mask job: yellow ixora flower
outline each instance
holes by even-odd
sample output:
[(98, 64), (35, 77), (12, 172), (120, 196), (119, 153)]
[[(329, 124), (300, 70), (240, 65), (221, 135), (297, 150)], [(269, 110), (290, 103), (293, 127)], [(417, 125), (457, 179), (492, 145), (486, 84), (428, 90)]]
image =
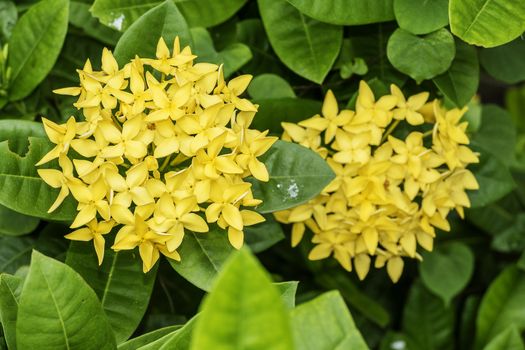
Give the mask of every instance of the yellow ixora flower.
[[(436, 229), (451, 230), (446, 216), (454, 209), (463, 218), (463, 209), (471, 205), (466, 190), (476, 190), (479, 186), (474, 176), (466, 167), (470, 164), (478, 162), (478, 155), (468, 147), (467, 122), (460, 120), (467, 109), (445, 110), (437, 100), (427, 104), (429, 93), (423, 92), (406, 98), (397, 86), (391, 85), (390, 94), (377, 99), (368, 85), (362, 81), (359, 86), (355, 110), (339, 110), (336, 99), (331, 91), (327, 92), (321, 114), (295, 124), (283, 123), (283, 139), (299, 143), (319, 153), (337, 175), (319, 196), (295, 208), (275, 213), (276, 218), (279, 222), (292, 224), (292, 246), (298, 245), (308, 228), (311, 233), (314, 246), (309, 255), (313, 261), (333, 256), (347, 271), (355, 270), (360, 279), (366, 278), (375, 257), (374, 267), (385, 267), (392, 281), (397, 282), (402, 274), (405, 258), (421, 259), (418, 249), (432, 250)], [(401, 139), (391, 134), (402, 121), (414, 130)]]
[[(44, 128), (49, 138), (56, 146), (36, 164), (40, 166), (58, 157), (60, 169), (39, 169), (38, 173), (47, 184), (61, 191), (49, 211), (54, 211), (70, 193), (78, 202), (77, 215), (70, 228), (76, 229), (65, 238), (82, 241), (93, 240), (99, 263), (103, 262), (106, 235), (115, 228), (118, 232), (111, 247), (115, 251), (139, 248), (145, 273), (153, 267), (161, 255), (177, 260), (182, 258), (177, 251), (187, 231), (205, 235), (213, 223), (226, 230), (231, 244), (238, 249), (243, 245), (243, 228), (264, 221), (262, 216), (249, 208), (262, 203), (253, 197), (251, 184), (244, 179), (251, 176), (261, 181), (269, 181), (267, 168), (259, 159), (278, 139), (249, 128), (258, 107), (241, 96), (252, 79), (251, 75), (241, 75), (226, 83), (221, 66), (207, 63), (194, 63), (195, 57), (188, 46), (181, 50), (179, 39), (175, 39), (172, 52), (161, 37), (157, 46), (156, 58), (135, 58), (120, 68), (110, 50), (103, 49), (101, 71), (94, 71), (89, 59), (79, 73), (80, 86), (54, 90), (59, 94), (78, 96), (75, 106), (82, 111), (85, 119), (77, 121), (72, 117), (64, 124), (60, 125), (43, 118)], [(69, 158), (71, 147), (81, 158)]]

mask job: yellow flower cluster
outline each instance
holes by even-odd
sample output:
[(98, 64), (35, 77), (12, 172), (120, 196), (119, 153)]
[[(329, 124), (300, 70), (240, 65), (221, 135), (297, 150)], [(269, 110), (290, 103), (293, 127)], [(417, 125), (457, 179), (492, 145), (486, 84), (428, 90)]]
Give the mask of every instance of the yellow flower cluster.
[[(161, 37), (157, 46), (156, 59), (136, 57), (120, 69), (111, 52), (105, 48), (102, 54), (102, 71), (93, 71), (89, 59), (82, 70), (78, 70), (81, 86), (55, 90), (59, 94), (80, 96), (74, 106), (82, 110), (86, 121), (77, 121), (72, 117), (62, 126), (43, 118), (45, 130), (50, 140), (56, 145), (37, 165), (43, 164), (57, 158), (61, 169), (39, 169), (39, 174), (46, 183), (61, 191), (49, 211), (55, 210), (70, 192), (78, 202), (78, 213), (70, 228), (78, 229), (65, 236), (71, 240), (88, 241), (93, 240), (99, 263), (103, 260), (105, 241), (104, 236), (115, 227), (119, 228), (112, 247), (116, 251), (133, 249), (138, 246), (144, 272), (150, 270), (162, 254), (172, 259), (181, 260), (177, 250), (187, 230), (200, 233), (209, 231), (208, 224), (214, 223), (227, 230), (230, 243), (237, 249), (243, 245), (243, 228), (264, 221), (262, 215), (244, 208), (257, 206), (261, 201), (253, 198), (251, 184), (242, 180), (250, 175), (261, 181), (268, 181), (267, 168), (257, 158), (266, 152), (276, 140), (265, 132), (249, 129), (258, 107), (239, 96), (245, 91), (252, 77), (248, 75), (239, 76), (225, 83), (222, 66), (206, 63), (194, 63), (195, 57), (188, 46), (181, 50), (178, 37), (171, 52)], [(77, 153), (67, 158), (71, 148)]]
[[(308, 256), (312, 260), (324, 259), (332, 255), (348, 271), (352, 271), (352, 262), (360, 279), (364, 279), (370, 269), (371, 257), (375, 257), (375, 268), (386, 266), (389, 276), (395, 283), (400, 277), (404, 266), (403, 257), (422, 259), (417, 250), (418, 245), (431, 252), (436, 228), (447, 231), (451, 228), (446, 218), (451, 210), (456, 210), (463, 218), (463, 208), (471, 206), (465, 190), (477, 190), (478, 184), (472, 173), (466, 169), (467, 165), (478, 162), (478, 156), (468, 147), (469, 139), (466, 134), (467, 122), (460, 121), (466, 109), (445, 110), (437, 101), (427, 102), (429, 94), (425, 92), (406, 98), (397, 86), (391, 85), (391, 93), (376, 100), (366, 82), (360, 82), (355, 111), (339, 109), (332, 91), (327, 92), (321, 114), (295, 124), (282, 122), (284, 130), (283, 139), (295, 142), (314, 150), (324, 158), (336, 174), (336, 178), (317, 197), (298, 207), (276, 213), (277, 221), (292, 224), (292, 247), (301, 242), (306, 226), (313, 234), (312, 241), (315, 245)], [(391, 134), (402, 121), (410, 130), (404, 139), (395, 138)]]

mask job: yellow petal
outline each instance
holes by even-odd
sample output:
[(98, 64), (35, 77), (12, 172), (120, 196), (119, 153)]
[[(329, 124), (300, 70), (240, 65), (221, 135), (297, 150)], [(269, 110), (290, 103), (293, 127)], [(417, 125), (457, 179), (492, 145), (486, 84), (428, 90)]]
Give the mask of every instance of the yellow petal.
[(233, 205), (228, 203), (229, 204), (225, 204), (222, 211), (222, 215), (225, 220), (228, 224), (230, 226), (240, 231), (242, 231), (243, 227), (243, 221), (242, 216), (238, 208)]
[(98, 260), (99, 267), (102, 264), (104, 256), (105, 242), (105, 240), (102, 235), (96, 233), (93, 237), (94, 245)]
[(331, 245), (327, 244), (318, 244), (311, 250), (308, 256), (309, 261), (310, 260), (320, 260), (329, 257), (332, 252), (332, 248)]
[(54, 188), (60, 188), (62, 185), (63, 173), (55, 169), (38, 169), (37, 171), (39, 175), (43, 180), (45, 183)]
[(72, 240), (81, 241), (89, 241), (93, 238), (93, 234), (89, 228), (84, 227), (84, 228), (79, 229), (72, 232), (66, 235), (65, 234), (65, 238)]
[(244, 226), (249, 226), (256, 225), (256, 224), (264, 222), (265, 220), (264, 216), (254, 211), (248, 210), (240, 210)]
[(77, 228), (88, 223), (89, 221), (93, 220), (96, 216), (97, 211), (96, 210), (95, 206), (91, 205), (87, 205), (79, 211), (73, 222), (70, 227), (73, 228)]
[(403, 259), (398, 256), (396, 256), (389, 259), (388, 258), (387, 266), (387, 270), (388, 274), (393, 282), (393, 283), (397, 283), (402, 274), (404, 265)]
[(200, 216), (194, 213), (187, 213), (179, 220), (183, 223), (184, 227), (194, 232), (208, 232), (209, 228), (204, 219)]
[(363, 254), (358, 254), (354, 259), (354, 265), (359, 279), (362, 280), (365, 278), (369, 271), (370, 267), (371, 260), (369, 255)]
[(291, 245), (292, 247), (296, 247), (300, 242), (301, 241), (305, 231), (305, 227), (304, 223), (294, 223), (292, 227), (291, 236)]
[(228, 85), (227, 85), (229, 90), (233, 92), (236, 96), (238, 96), (244, 92), (248, 86), (253, 77), (252, 75), (246, 74), (237, 77), (229, 81)]
[(325, 97), (322, 108), (322, 112), (323, 116), (329, 119), (332, 119), (336, 117), (338, 113), (338, 106), (337, 101), (332, 91), (328, 90)]
[(243, 231), (239, 230), (236, 229), (230, 226), (228, 229), (228, 238), (230, 243), (235, 249), (239, 249), (243, 246), (244, 236)]
[(267, 169), (264, 163), (263, 163), (254, 157), (252, 158), (251, 158), (248, 164), (248, 167), (251, 173), (257, 180), (265, 182), (269, 181), (269, 174)]

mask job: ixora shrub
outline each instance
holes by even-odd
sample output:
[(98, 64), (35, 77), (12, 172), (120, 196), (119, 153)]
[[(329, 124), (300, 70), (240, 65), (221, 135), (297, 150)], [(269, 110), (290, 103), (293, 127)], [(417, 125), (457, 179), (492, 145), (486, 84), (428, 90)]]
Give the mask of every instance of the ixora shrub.
[(226, 350), (381, 349), (524, 349), (525, 311), (525, 210), (523, 157), (525, 89), (524, 41), (519, 37), (525, 30), (525, 4), (502, 0), (378, 0), (224, 0), (148, 1), (120, 0), (3, 0), (0, 9), (0, 349), (222, 349)]

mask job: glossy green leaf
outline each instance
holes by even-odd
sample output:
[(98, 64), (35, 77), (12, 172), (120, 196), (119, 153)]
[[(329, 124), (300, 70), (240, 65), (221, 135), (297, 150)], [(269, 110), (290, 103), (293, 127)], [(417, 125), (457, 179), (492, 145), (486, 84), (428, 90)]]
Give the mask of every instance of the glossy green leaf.
[(518, 213), (515, 218), (515, 222), (509, 227), (497, 233), (497, 235), (492, 239), (491, 247), (495, 250), (501, 252), (523, 252), (525, 249), (525, 235), (522, 233), (525, 232), (525, 213)]
[(355, 25), (389, 21), (394, 19), (394, 15), (392, 5), (392, 0), (326, 0), (322, 1), (310, 0), (287, 0), (303, 13), (322, 22), (344, 25)]
[(525, 345), (522, 338), (520, 333), (516, 327), (511, 325), (495, 337), (492, 340), (489, 344), (482, 349), (487, 350), (525, 350)]
[(18, 18), (18, 13), (15, 4), (11, 1), (1, 1), (0, 4), (0, 43), (6, 43), (10, 37), (14, 26)]
[(480, 349), (487, 344), (510, 325), (513, 324), (521, 331), (525, 328), (525, 273), (519, 270), (514, 266), (510, 266), (503, 271), (492, 283), (483, 298), (479, 309), (476, 324), (476, 348)]
[(277, 99), (258, 99), (254, 101), (259, 105), (258, 111), (252, 123), (252, 127), (262, 131), (267, 130), (280, 136), (283, 130), (281, 126), (281, 122), (287, 122), (296, 123), (300, 121), (311, 117), (321, 112), (322, 103), (316, 100), (297, 98), (279, 98)]
[(155, 58), (157, 43), (160, 37), (164, 39), (168, 47), (172, 47), (175, 37), (179, 36), (182, 46), (191, 44), (191, 37), (188, 26), (183, 16), (176, 6), (170, 1), (165, 1), (147, 12), (129, 27), (122, 36), (115, 47), (114, 55), (121, 66), (126, 63), (137, 55), (144, 58)]
[(258, 0), (259, 8), (265, 29), (271, 44), (277, 55), (286, 66), (299, 75), (314, 82), (321, 84), (336, 60), (342, 44), (342, 27), (326, 24), (310, 18), (306, 16), (284, 0)]
[(525, 40), (519, 38), (504, 45), (492, 48), (488, 48), (480, 50), (480, 60), (483, 67), (490, 75), (497, 79), (507, 83), (514, 84), (525, 80), (525, 61), (521, 58), (525, 56)]
[(417, 349), (434, 350), (449, 349), (453, 348), (455, 316), (453, 306), (445, 307), (443, 302), (437, 297), (432, 294), (418, 281), (413, 284), (410, 290), (404, 309), (403, 314), (402, 329), (417, 345)]
[(514, 39), (520, 35), (525, 31), (525, 2), (521, 1), (495, 0), (450, 0), (449, 9), (450, 22), (451, 32), (469, 44), (487, 47), (492, 47), (504, 44)]
[(118, 346), (118, 350), (135, 350), (152, 343), (162, 338), (167, 335), (179, 330), (182, 326), (177, 325), (173, 326), (170, 326), (158, 329), (154, 331), (143, 334), (135, 338), (129, 340), (119, 345)]
[(131, 336), (139, 324), (148, 306), (156, 275), (158, 263), (149, 273), (143, 273), (141, 260), (133, 251), (123, 251), (115, 252), (110, 249), (106, 249), (103, 263), (99, 267), (92, 243), (82, 242), (72, 242), (67, 253), (66, 263), (78, 272), (96, 293), (100, 301), (115, 335), (117, 343), (122, 343)]
[(316, 196), (332, 181), (335, 176), (333, 172), (324, 159), (314, 152), (300, 145), (294, 143), (278, 140), (260, 159), (266, 166), (269, 173), (269, 182), (252, 181), (254, 198), (262, 199), (263, 203), (257, 207), (257, 211), (264, 213), (269, 213), (290, 208), (306, 202)]
[(120, 37), (121, 33), (113, 29), (102, 24), (89, 12), (90, 6), (89, 4), (76, 1), (70, 1), (70, 14), (69, 19), (70, 23), (84, 30), (85, 33), (94, 38), (112, 46), (115, 45)]
[(423, 36), (417, 36), (402, 29), (397, 29), (391, 36), (388, 41), (387, 50), (387, 56), (392, 65), (401, 72), (406, 74), (418, 82), (432, 78), (443, 73), (449, 69), (455, 55), (455, 46), (453, 37), (447, 29), (444, 28)]
[[(145, 13), (152, 8), (162, 3), (162, 1), (156, 0), (95, 0), (91, 9), (94, 16), (98, 18), (103, 23), (110, 27), (120, 31), (124, 31), (129, 27)], [(185, 18), (192, 27), (199, 26), (208, 27), (216, 25), (223, 22), (232, 16), (245, 4), (247, 0), (223, 0), (219, 2), (212, 0), (173, 0)]]
[(250, 96), (254, 99), (267, 99), (290, 98), (296, 98), (295, 94), (292, 88), (288, 82), (279, 76), (274, 74), (264, 74), (257, 76), (253, 79), (248, 88), (248, 92)]
[(291, 311), (293, 333), (295, 341), (296, 348), (303, 350), (321, 350), (344, 349), (367, 350), (368, 347), (355, 325), (346, 305), (339, 292), (335, 291), (326, 293), (306, 303), (300, 305)]
[(445, 96), (456, 104), (460, 108), (468, 104), (477, 91), (479, 83), (479, 65), (477, 53), (475, 48), (466, 44), (462, 41), (456, 40), (456, 54), (449, 69), (444, 73), (434, 78), (433, 82)]
[(22, 266), (29, 264), (31, 252), (34, 244), (34, 239), (27, 237), (0, 237), (0, 272), (4, 272), (13, 274)]
[(262, 349), (287, 350), (294, 349), (289, 317), (276, 287), (271, 284), (270, 278), (254, 257), (246, 250), (241, 250), (226, 263), (222, 272), (217, 279), (211, 292), (204, 301), (201, 307), (201, 312), (196, 324), (191, 345), (191, 350), (210, 349), (236, 349), (253, 350)]
[(431, 252), (423, 254), (423, 262), (419, 265), (421, 278), (425, 286), (432, 292), (443, 300), (447, 306), (450, 305), (451, 299), (464, 289), (472, 276), (474, 268), (474, 256), (469, 247), (462, 243), (455, 242), (439, 245)]
[(23, 283), (21, 278), (6, 274), (0, 274), (0, 320), (2, 327), (4, 336), (9, 349), (16, 350), (16, 323), (18, 311), (18, 303)]
[(40, 221), (39, 219), (19, 213), (8, 208), (0, 204), (0, 235), (17, 236), (27, 234), (33, 231), (38, 225)]
[(43, 0), (30, 8), (18, 21), (9, 40), (9, 58), (8, 63), (12, 70), (9, 92), (9, 99), (13, 101), (21, 99), (29, 95), (38, 84), (42, 81), (52, 68), (60, 52), (67, 30), (68, 24), (69, 0)]
[(80, 276), (71, 268), (53, 259), (47, 257), (35, 251), (32, 256), (31, 266), (20, 298), (16, 328), (17, 345), (19, 349), (27, 349), (36, 348), (44, 350), (49, 349), (71, 349), (75, 348), (90, 349), (116, 349), (115, 339), (100, 303), (95, 293)]
[[(55, 220), (71, 220), (76, 214), (76, 203), (70, 195), (59, 208), (51, 214), (46, 213), (55, 200), (59, 190), (51, 188), (38, 176), (35, 164), (52, 148), (52, 144), (46, 139), (32, 136), (41, 136), (43, 132), (42, 124), (21, 120), (0, 120), (0, 127), (0, 175), (0, 204), (20, 213), (41, 218), (51, 218)], [(41, 168), (52, 167), (52, 162)], [(14, 202), (13, 198), (18, 198)]]
[(178, 251), (182, 257), (180, 262), (169, 260), (172, 266), (180, 275), (199, 288), (209, 291), (216, 276), (224, 263), (235, 249), (231, 245), (228, 240), (227, 233), (216, 226), (211, 226), (209, 232), (205, 233), (195, 233), (187, 231), (183, 241)]
[(285, 305), (289, 310), (294, 309), (295, 305), (295, 300), (297, 289), (299, 282), (295, 281), (289, 281), (285, 282), (275, 283), (274, 284), (277, 288), (281, 296), (281, 298)]
[(196, 316), (191, 319), (180, 329), (170, 333), (159, 339), (149, 344), (139, 348), (138, 350), (170, 350), (174, 349), (181, 350), (189, 350), (191, 342), (192, 336), (198, 317)]
[(430, 33), (448, 25), (448, 0), (432, 0), (428, 1), (414, 0), (393, 0), (394, 12), (397, 22), (401, 28), (417, 35)]
[(276, 222), (272, 215), (265, 215), (265, 222), (252, 226), (248, 226), (244, 228), (244, 237), (245, 243), (249, 246), (251, 251), (258, 253), (263, 251), (285, 238), (283, 231), (280, 224)]

